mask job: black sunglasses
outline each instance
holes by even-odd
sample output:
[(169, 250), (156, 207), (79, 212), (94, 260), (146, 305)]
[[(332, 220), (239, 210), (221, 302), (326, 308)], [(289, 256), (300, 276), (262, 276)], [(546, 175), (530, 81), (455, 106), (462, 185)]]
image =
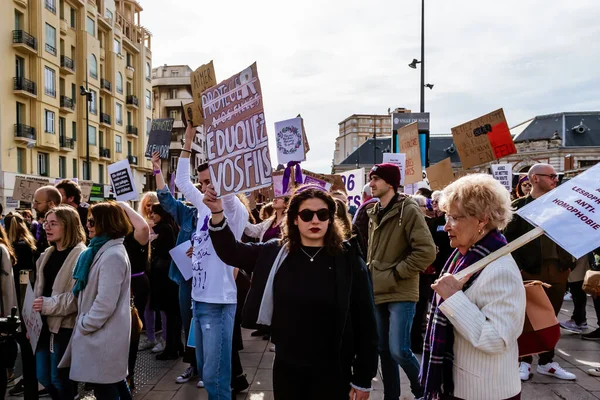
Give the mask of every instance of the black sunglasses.
[(315, 214), (316, 214), (318, 219), (323, 222), (329, 220), (331, 214), (328, 208), (323, 208), (316, 211), (305, 209), (299, 212), (298, 215), (304, 222), (308, 222), (312, 221)]
[(94, 218), (88, 218), (87, 221), (90, 227), (95, 227), (95, 222)]

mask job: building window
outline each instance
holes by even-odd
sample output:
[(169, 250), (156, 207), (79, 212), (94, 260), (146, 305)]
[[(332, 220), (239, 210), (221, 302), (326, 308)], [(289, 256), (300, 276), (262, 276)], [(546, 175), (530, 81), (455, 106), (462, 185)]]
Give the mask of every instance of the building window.
[(89, 112), (95, 115), (97, 114), (97, 96), (96, 92), (92, 90), (91, 93), (91, 101), (87, 103), (89, 103)]
[(177, 97), (177, 89), (170, 89), (168, 93), (168, 99), (176, 99)]
[(76, 27), (76, 11), (74, 7), (71, 7), (70, 10), (70, 24), (71, 28), (75, 29)]
[(600, 163), (600, 160), (579, 160), (579, 168), (591, 167), (599, 163)]
[(177, 156), (172, 156), (170, 160), (170, 171), (175, 171), (177, 167), (179, 159), (179, 157)]
[[(83, 166), (82, 170), (83, 174), (83, 178), (86, 179), (88, 178), (88, 165), (84, 160), (83, 162)], [(91, 179), (91, 176), (90, 177)]]
[(116, 89), (119, 94), (123, 94), (123, 75), (119, 72), (117, 72), (116, 79)]
[[(78, 168), (78, 162), (77, 158), (74, 158), (72, 161), (72, 177), (76, 177), (78, 176), (77, 172)], [(84, 176), (83, 178), (85, 178)]]
[(123, 123), (123, 118), (122, 111), (123, 113), (122, 104), (116, 103), (116, 122), (118, 125), (122, 125)]
[(94, 54), (90, 54), (89, 61), (89, 73), (92, 78), (97, 79), (98, 77), (97, 64), (97, 60)]
[(151, 69), (151, 65), (148, 61), (146, 64), (146, 79), (149, 80), (151, 79), (151, 75), (152, 73)]
[(45, 44), (46, 51), (54, 55), (56, 55), (56, 29), (50, 25), (46, 23), (46, 46)]
[(179, 118), (178, 117), (178, 113), (177, 110), (171, 110), (169, 113), (169, 117), (175, 119)]
[(72, 137), (73, 141), (76, 141), (77, 134), (76, 133), (76, 123), (74, 120), (72, 123)]
[(122, 153), (122, 137), (119, 135), (115, 135), (115, 151), (118, 153)]
[(21, 148), (17, 148), (17, 173), (25, 173), (25, 167), (26, 153), (25, 149)]
[(51, 13), (56, 14), (56, 4), (55, 0), (45, 0), (45, 6)]
[(55, 132), (55, 128), (54, 124), (55, 118), (55, 114), (53, 111), (45, 110), (45, 132), (54, 134)]
[(111, 10), (107, 9), (105, 11), (105, 18), (107, 18), (107, 19), (112, 21), (113, 19), (113, 14)]
[(104, 166), (103, 164), (99, 164), (98, 169), (98, 179), (100, 184), (104, 184)]
[(87, 16), (86, 21), (86, 31), (91, 35), (95, 37), (96, 35), (95, 24), (95, 20), (89, 16)]
[(150, 90), (146, 90), (146, 99), (145, 97), (146, 107), (147, 109), (151, 109), (151, 94)]
[(146, 125), (146, 135), (150, 135), (149, 134), (151, 127), (151, 119), (149, 118), (147, 118)]
[(37, 157), (38, 163), (38, 175), (43, 176), (49, 176), (49, 154), (47, 153), (43, 153), (39, 152)]
[(133, 69), (132, 61), (132, 57), (130, 53), (128, 52), (126, 52), (126, 58), (127, 64), (126, 64), (128, 68), (132, 68)]
[(121, 43), (116, 39), (114, 39), (114, 41), (113, 50), (115, 54), (121, 54)]
[(95, 146), (96, 144), (96, 127), (90, 126), (89, 125), (88, 130), (89, 144)]
[(175, 70), (171, 70), (171, 77), (178, 77), (179, 75), (179, 71)]
[(66, 122), (65, 118), (61, 117), (59, 117), (59, 135), (63, 137), (65, 136), (65, 128)]
[(66, 178), (66, 157), (60, 156), (59, 157), (59, 178)]
[(55, 72), (54, 70), (47, 67), (45, 67), (45, 94), (50, 96), (52, 97), (56, 97), (55, 78)]
[(128, 148), (128, 156), (131, 156), (132, 154), (132, 142), (130, 141), (127, 142)]

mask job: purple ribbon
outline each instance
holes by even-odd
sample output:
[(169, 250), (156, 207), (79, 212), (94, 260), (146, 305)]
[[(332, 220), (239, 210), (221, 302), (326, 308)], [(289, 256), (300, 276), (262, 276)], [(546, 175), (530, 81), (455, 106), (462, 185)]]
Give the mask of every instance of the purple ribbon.
[(284, 171), (283, 179), (282, 184), (283, 188), (282, 189), (282, 193), (283, 195), (287, 194), (291, 174), (291, 170), (295, 165), (295, 182), (299, 184), (303, 183), (302, 175), (302, 171), (300, 166), (300, 162), (294, 161), (290, 161)]
[(170, 185), (170, 191), (173, 196), (174, 196), (175, 186), (175, 179), (176, 173), (174, 170), (171, 174)]

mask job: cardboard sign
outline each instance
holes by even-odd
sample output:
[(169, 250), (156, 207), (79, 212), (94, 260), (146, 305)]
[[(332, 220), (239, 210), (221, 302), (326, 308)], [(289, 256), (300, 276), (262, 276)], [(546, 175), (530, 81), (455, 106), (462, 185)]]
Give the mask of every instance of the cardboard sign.
[(441, 190), (456, 179), (453, 172), (450, 158), (447, 158), (430, 167), (426, 168), (426, 172), (430, 187), (433, 190)]
[(414, 122), (398, 129), (399, 147), (400, 152), (406, 154), (405, 175), (404, 180), (405, 184), (417, 183), (423, 179), (422, 172), (421, 156), (419, 139), (418, 122)]
[(33, 197), (36, 190), (43, 186), (49, 185), (49, 179), (45, 178), (29, 176), (15, 176), (15, 184), (12, 197), (14, 200), (30, 202), (30, 204), (33, 200)]
[[(203, 125), (204, 117), (203, 119), (202, 110), (198, 108), (194, 102), (191, 102), (183, 105), (183, 112), (186, 120), (191, 120), (193, 126), (199, 126)], [(198, 125), (196, 125), (195, 121), (199, 121), (197, 120), (203, 121)], [(184, 123), (185, 127), (187, 128), (187, 123)]]
[(359, 169), (351, 170), (340, 174), (345, 186), (346, 192), (348, 195), (348, 204), (357, 206), (355, 207), (360, 207), (362, 200), (362, 194), (363, 188), (365, 184), (365, 171), (364, 167)]
[[(310, 150), (310, 146), (307, 137), (306, 131), (304, 126), (303, 119), (302, 120), (302, 131), (303, 135), (304, 151), (307, 155)], [(298, 118), (301, 118), (301, 116), (299, 113)]]
[(491, 167), (493, 177), (505, 186), (506, 189), (510, 192), (512, 189), (512, 164), (492, 164)]
[(294, 188), (292, 183), (292, 179), (290, 177), (290, 183), (285, 194), (283, 191), (283, 179), (284, 171), (276, 171), (272, 173), (273, 187), (273, 194), (275, 198), (285, 196), (289, 196)]
[(130, 165), (127, 159), (125, 159), (107, 166), (108, 171), (114, 192), (118, 201), (138, 200), (138, 195), (136, 190)]
[(296, 161), (298, 162), (305, 161), (306, 157), (304, 143), (303, 123), (301, 117), (278, 122), (275, 123), (275, 132), (278, 164), (286, 165), (290, 162)]
[(152, 153), (156, 151), (160, 153), (160, 158), (165, 159), (169, 158), (169, 152), (171, 140), (171, 136), (174, 122), (174, 118), (164, 118), (162, 119), (156, 119), (152, 120), (151, 126), (149, 134), (145, 157), (150, 158), (152, 157)]
[(324, 188), (328, 191), (332, 189), (334, 181), (333, 179), (327, 177), (326, 175), (318, 174), (303, 169), (302, 172), (303, 177), (302, 180), (303, 180), (302, 184), (307, 185), (316, 185), (320, 186)]
[(466, 169), (504, 157), (517, 152), (506, 121), (503, 109), (500, 109), (451, 129), (454, 142), (459, 154), (463, 168)]
[(191, 246), (191, 242), (192, 241), (188, 240), (184, 242), (169, 250), (169, 255), (170, 253), (172, 259), (186, 281), (192, 278), (193, 272), (192, 263), (192, 259), (186, 253)]
[(188, 115), (188, 120), (191, 113), (192, 117), (193, 126), (200, 126), (204, 124), (204, 118), (202, 98), (202, 93), (206, 90), (216, 85), (217, 83), (213, 62), (212, 60), (207, 64), (203, 65), (196, 69), (190, 76), (190, 80), (192, 88), (193, 102), (195, 106), (195, 111), (185, 114)]
[(400, 170), (400, 186), (405, 186), (405, 181), (406, 159), (406, 154), (402, 153), (383, 153), (383, 163), (390, 163), (394, 164), (398, 166)]
[(29, 335), (29, 339), (32, 347), (33, 353), (35, 353), (40, 334), (42, 330), (43, 324), (40, 313), (33, 310), (34, 293), (30, 283), (28, 282), (22, 310), (22, 319)]
[(211, 181), (219, 197), (227, 194), (244, 192), (272, 185), (272, 169), (269, 152), (267, 131), (263, 107), (262, 93), (255, 63), (246, 69), (202, 93), (207, 151)]
[(545, 231), (546, 235), (574, 257), (578, 259), (597, 248), (600, 243), (600, 164), (598, 164), (572, 179), (571, 179), (517, 211), (517, 214)]
[(82, 193), (82, 201), (86, 203), (89, 203), (89, 201), (93, 185), (93, 181), (85, 181), (83, 180), (78, 182)]

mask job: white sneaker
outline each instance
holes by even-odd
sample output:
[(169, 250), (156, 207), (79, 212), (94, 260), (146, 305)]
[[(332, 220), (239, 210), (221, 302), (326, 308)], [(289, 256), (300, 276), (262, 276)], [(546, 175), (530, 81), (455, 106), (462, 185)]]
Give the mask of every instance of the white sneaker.
[(563, 322), (559, 322), (560, 326), (564, 329), (571, 332), (578, 333), (583, 333), (588, 327), (587, 323), (585, 322), (579, 325), (572, 320), (570, 320)]
[(138, 347), (138, 351), (142, 351), (147, 350), (154, 348), (157, 344), (157, 342), (155, 341), (150, 341), (146, 339), (142, 340), (144, 341), (141, 341)]
[(569, 292), (568, 292), (564, 295), (563, 300), (564, 301), (570, 301), (574, 300), (572, 298), (572, 294)]
[(587, 372), (589, 375), (597, 377), (600, 377), (600, 367), (598, 368), (596, 368), (588, 369)]
[(531, 368), (531, 364), (524, 362), (520, 362), (520, 366), (519, 368), (520, 374), (520, 378), (523, 382), (528, 380), (532, 377)]
[(191, 366), (190, 366), (180, 375), (176, 378), (176, 383), (181, 384), (186, 383), (193, 377), (197, 376), (197, 373), (195, 368)]
[(537, 365), (537, 371), (539, 374), (556, 377), (556, 378), (564, 380), (576, 380), (576, 375), (563, 369), (557, 362), (553, 362), (545, 365)]
[(203, 381), (201, 380), (199, 380), (196, 386), (198, 387), (196, 388), (204, 388), (205, 386)]
[(152, 348), (152, 353), (162, 353), (164, 350), (165, 346), (163, 342), (162, 341), (158, 341), (156, 345)]

